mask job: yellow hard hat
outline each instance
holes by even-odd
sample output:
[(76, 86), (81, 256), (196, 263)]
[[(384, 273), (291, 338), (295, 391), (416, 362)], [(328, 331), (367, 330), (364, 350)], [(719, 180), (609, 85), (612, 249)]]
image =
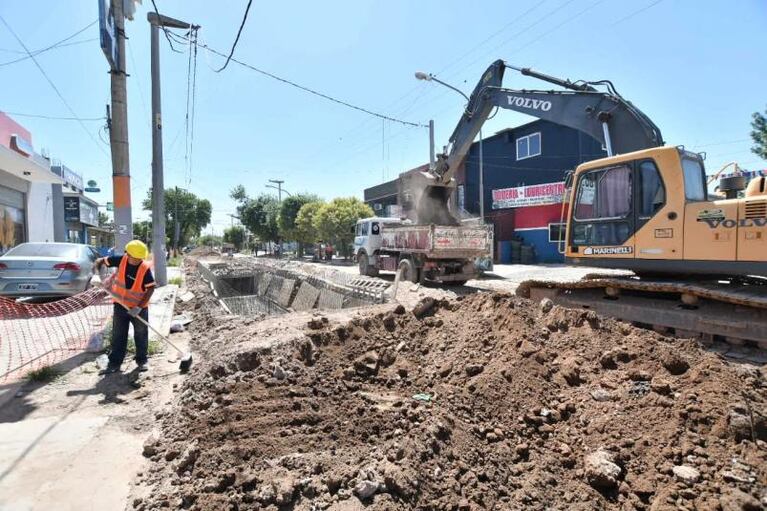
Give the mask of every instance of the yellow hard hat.
[(142, 241), (138, 240), (132, 240), (126, 244), (125, 249), (126, 253), (130, 256), (134, 258), (145, 260), (148, 256), (148, 249), (146, 245)]

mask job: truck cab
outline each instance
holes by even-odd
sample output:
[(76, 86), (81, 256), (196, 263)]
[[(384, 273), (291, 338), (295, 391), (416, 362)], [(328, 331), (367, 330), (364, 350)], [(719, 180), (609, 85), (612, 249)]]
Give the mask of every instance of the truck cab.
[(371, 217), (358, 220), (355, 227), (354, 250), (355, 257), (360, 265), (360, 274), (366, 274), (377, 273), (375, 270), (369, 269), (377, 267), (377, 262), (376, 258), (380, 250), (382, 241), (381, 233), (383, 225), (399, 225), (403, 223), (399, 218), (383, 217)]

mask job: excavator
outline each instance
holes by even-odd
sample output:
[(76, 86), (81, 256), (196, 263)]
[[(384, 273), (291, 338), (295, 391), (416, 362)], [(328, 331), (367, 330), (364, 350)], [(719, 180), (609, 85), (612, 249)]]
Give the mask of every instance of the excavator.
[[(721, 179), (718, 188), (725, 198), (709, 195), (704, 164), (705, 154), (665, 144), (660, 131), (650, 118), (619, 94), (610, 80), (589, 81), (561, 79), (526, 68), (517, 68), (497, 59), (481, 76), (443, 154), (439, 155), (434, 168), (402, 176), (404, 186), (414, 198), (416, 223), (456, 224), (459, 220), (451, 209), (451, 197), (455, 184), (454, 176), (484, 122), (497, 107), (516, 111), (576, 129), (600, 141), (608, 157), (583, 163), (567, 176), (562, 211), (567, 230), (559, 248), (570, 265), (623, 271), (590, 274), (577, 282), (529, 281), (521, 283), (516, 293), (533, 298), (548, 297), (567, 306), (589, 309), (658, 330), (739, 344), (753, 344), (767, 350), (767, 178), (761, 176), (748, 181), (738, 174)], [(515, 90), (501, 86), (506, 68), (557, 86), (557, 90)]]

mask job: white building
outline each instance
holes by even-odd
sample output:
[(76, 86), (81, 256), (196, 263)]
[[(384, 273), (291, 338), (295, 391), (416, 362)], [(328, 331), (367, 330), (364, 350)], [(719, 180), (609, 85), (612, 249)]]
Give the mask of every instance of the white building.
[(0, 112), (0, 254), (17, 244), (29, 241), (55, 241), (54, 221), (53, 186), (64, 184), (64, 179), (51, 172), (49, 160), (34, 152), (31, 133), (4, 113)]

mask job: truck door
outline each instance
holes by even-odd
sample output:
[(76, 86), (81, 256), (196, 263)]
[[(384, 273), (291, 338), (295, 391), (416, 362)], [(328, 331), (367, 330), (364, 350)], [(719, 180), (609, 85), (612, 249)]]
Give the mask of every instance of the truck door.
[(610, 167), (583, 172), (578, 178), (570, 240), (570, 249), (574, 257), (595, 258), (634, 258), (633, 236), (635, 225), (633, 183), (633, 172), (631, 162)]

